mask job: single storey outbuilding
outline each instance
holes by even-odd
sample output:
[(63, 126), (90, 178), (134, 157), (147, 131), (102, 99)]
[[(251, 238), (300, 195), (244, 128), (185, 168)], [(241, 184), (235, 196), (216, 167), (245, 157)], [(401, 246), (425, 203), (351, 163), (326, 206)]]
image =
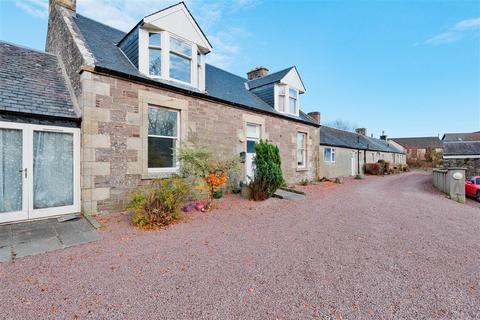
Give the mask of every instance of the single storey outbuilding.
[(377, 139), (366, 135), (366, 129), (363, 128), (357, 129), (355, 133), (325, 126), (321, 126), (319, 161), (319, 177), (332, 178), (342, 176), (352, 176), (364, 173), (364, 163), (375, 163), (381, 160), (387, 161), (393, 165), (406, 163), (406, 158), (404, 153), (393, 145), (386, 141), (386, 136), (381, 136), (385, 139)]

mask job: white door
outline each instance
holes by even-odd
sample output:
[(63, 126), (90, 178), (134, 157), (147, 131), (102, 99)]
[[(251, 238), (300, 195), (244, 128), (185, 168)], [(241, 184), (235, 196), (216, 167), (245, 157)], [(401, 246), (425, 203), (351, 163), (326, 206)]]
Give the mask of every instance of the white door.
[(80, 159), (79, 150), (79, 129), (4, 122), (0, 122), (0, 223), (53, 216), (80, 211), (79, 168)]
[(352, 176), (356, 175), (356, 169), (357, 165), (356, 152), (352, 152), (351, 159), (351, 174)]
[(261, 138), (260, 132), (261, 126), (256, 124), (252, 124), (248, 123), (246, 131), (247, 132), (246, 139), (246, 156), (245, 160), (246, 170), (246, 180), (248, 184), (254, 177), (254, 165), (253, 161), (255, 156), (255, 146)]

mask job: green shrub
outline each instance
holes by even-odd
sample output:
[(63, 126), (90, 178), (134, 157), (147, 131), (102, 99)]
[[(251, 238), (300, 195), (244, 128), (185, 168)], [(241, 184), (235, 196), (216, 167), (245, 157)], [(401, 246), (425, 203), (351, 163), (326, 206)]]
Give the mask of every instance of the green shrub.
[(261, 140), (255, 147), (255, 151), (256, 153), (254, 161), (254, 178), (250, 185), (252, 192), (252, 197), (255, 201), (264, 200), (272, 196), (278, 188), (284, 184), (284, 181), (281, 169), (281, 161), (278, 147), (265, 141)]
[(133, 224), (143, 228), (168, 225), (174, 220), (181, 219), (180, 210), (181, 206), (187, 201), (192, 199), (193, 194), (191, 185), (182, 178), (177, 177), (153, 180), (148, 186), (137, 189), (133, 194), (126, 208), (133, 214), (131, 220)]
[(186, 177), (193, 177), (201, 181), (208, 191), (208, 195), (210, 203), (215, 197), (215, 192), (224, 188), (230, 177), (232, 175), (239, 171), (240, 165), (240, 156), (235, 156), (228, 158), (223, 158), (210, 151), (208, 147), (200, 145), (196, 141), (192, 141), (187, 144), (182, 144), (178, 151), (178, 158), (181, 162), (181, 172)]

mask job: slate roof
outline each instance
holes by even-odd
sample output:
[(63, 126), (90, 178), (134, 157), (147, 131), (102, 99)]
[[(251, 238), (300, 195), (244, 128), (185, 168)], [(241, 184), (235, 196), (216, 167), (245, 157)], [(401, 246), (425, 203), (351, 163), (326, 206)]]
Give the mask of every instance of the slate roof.
[(17, 113), (75, 119), (78, 118), (74, 110), (71, 96), (66, 83), (56, 56), (48, 53), (41, 52), (0, 41), (0, 112)]
[(443, 152), (444, 156), (467, 155), (473, 155), (480, 156), (480, 141), (445, 141), (443, 144)]
[(439, 138), (437, 137), (410, 137), (408, 138), (393, 138), (389, 139), (392, 140), (407, 149), (424, 149), (431, 148), (433, 149), (438, 148), (442, 148), (442, 144)]
[(352, 149), (358, 149), (371, 151), (375, 151), (397, 153), (403, 153), (403, 152), (387, 142), (383, 140), (369, 137), (359, 134), (338, 129), (325, 126), (321, 126), (320, 131), (320, 145), (349, 148)]
[(285, 77), (291, 69), (295, 68), (293, 66), (282, 70), (278, 71), (256, 79), (250, 80), (247, 81), (247, 86), (251, 89), (257, 88), (268, 84), (275, 83), (279, 81)]
[(446, 133), (442, 138), (443, 141), (480, 141), (480, 132), (475, 132), (471, 133)]
[(206, 92), (201, 92), (193, 88), (179, 84), (175, 82), (158, 79), (153, 80), (139, 72), (118, 47), (117, 43), (125, 36), (124, 32), (108, 26), (76, 13), (75, 21), (79, 30), (84, 38), (87, 46), (92, 53), (95, 59), (95, 66), (96, 70), (109, 73), (150, 84), (166, 87), (171, 89), (184, 91), (188, 94), (211, 99), (260, 112), (273, 114), (309, 124), (314, 125), (319, 125), (305, 113), (301, 112), (299, 116), (282, 114), (278, 112), (247, 89), (244, 85), (248, 80), (206, 63)]

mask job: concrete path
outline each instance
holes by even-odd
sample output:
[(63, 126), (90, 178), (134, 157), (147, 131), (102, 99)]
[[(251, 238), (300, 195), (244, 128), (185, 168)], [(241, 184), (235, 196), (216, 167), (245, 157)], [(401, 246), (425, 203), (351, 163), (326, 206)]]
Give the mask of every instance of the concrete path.
[(102, 238), (87, 220), (81, 218), (75, 220), (60, 222), (55, 218), (51, 219), (43, 220), (6, 225), (0, 225), (0, 262), (6, 262), (27, 256), (48, 252), (98, 240)]

